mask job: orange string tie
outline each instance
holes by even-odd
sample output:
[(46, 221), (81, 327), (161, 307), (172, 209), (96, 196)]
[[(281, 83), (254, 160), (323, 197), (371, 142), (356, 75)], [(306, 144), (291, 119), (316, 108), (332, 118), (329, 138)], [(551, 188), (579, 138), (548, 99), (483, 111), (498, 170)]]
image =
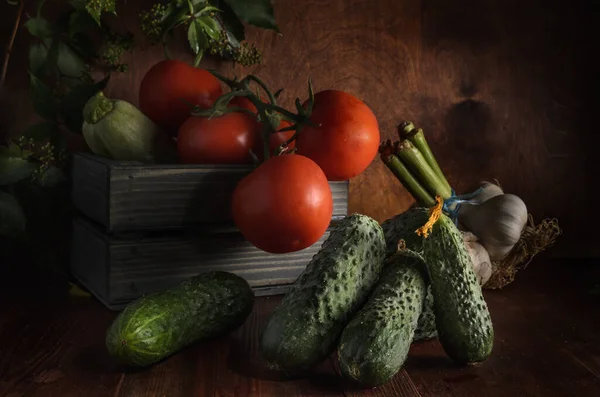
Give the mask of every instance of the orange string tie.
[(425, 238), (429, 238), (428, 237), (433, 227), (433, 226), (439, 219), (442, 214), (443, 200), (438, 194), (435, 199), (436, 199), (436, 203), (429, 211), (429, 218), (425, 225), (416, 230), (416, 234)]

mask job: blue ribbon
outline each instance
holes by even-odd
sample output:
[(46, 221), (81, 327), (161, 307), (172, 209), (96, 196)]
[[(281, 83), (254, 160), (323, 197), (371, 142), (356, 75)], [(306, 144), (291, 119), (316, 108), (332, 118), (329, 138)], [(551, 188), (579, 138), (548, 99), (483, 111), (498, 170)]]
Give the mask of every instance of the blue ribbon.
[[(467, 203), (483, 191), (483, 187), (479, 187), (475, 192), (461, 195), (456, 195), (455, 191), (452, 189), (451, 193), (451, 197), (445, 200), (443, 204), (442, 210), (447, 213), (450, 218), (458, 225), (458, 211), (462, 203)], [(455, 209), (450, 209), (451, 204), (456, 204)]]

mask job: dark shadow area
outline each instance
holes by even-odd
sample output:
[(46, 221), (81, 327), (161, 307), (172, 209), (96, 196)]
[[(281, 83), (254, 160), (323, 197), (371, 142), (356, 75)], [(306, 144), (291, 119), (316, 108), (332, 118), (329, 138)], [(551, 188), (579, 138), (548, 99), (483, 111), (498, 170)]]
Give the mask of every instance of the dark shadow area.
[(460, 369), (464, 367), (454, 362), (447, 357), (442, 355), (430, 356), (414, 356), (409, 355), (406, 364), (410, 371), (436, 371), (445, 370)]
[(446, 132), (448, 136), (455, 137), (455, 151), (454, 156), (460, 161), (462, 169), (484, 169), (488, 168), (491, 161), (498, 153), (498, 149), (493, 140), (493, 135), (491, 130), (492, 112), (490, 106), (484, 102), (471, 99), (467, 99), (453, 105), (447, 112), (445, 118)]
[(103, 341), (99, 341), (91, 345), (81, 348), (76, 356), (74, 357), (73, 362), (76, 367), (86, 372), (105, 374), (114, 373), (130, 373), (143, 371), (141, 369), (129, 367), (118, 363), (110, 357)]
[(258, 350), (252, 349), (245, 343), (241, 340), (236, 338), (232, 338), (228, 340), (229, 346), (229, 353), (227, 359), (227, 367), (232, 371), (243, 376), (262, 380), (277, 381), (291, 381), (304, 378), (309, 374), (301, 374), (289, 375), (283, 372), (269, 368), (268, 364), (260, 354)]

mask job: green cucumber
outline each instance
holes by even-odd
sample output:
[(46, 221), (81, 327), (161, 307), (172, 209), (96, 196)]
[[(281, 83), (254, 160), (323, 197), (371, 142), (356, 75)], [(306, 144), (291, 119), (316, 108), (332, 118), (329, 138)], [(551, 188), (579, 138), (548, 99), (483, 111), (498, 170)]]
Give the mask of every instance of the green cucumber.
[(406, 360), (426, 295), (426, 267), (421, 257), (407, 250), (394, 255), (385, 267), (375, 288), (368, 301), (346, 327), (343, 332), (339, 343), (338, 356), (341, 372), (343, 377), (364, 387), (375, 387), (387, 383), (401, 368)]
[(413, 342), (437, 338), (438, 334), (435, 321), (435, 314), (433, 308), (434, 302), (430, 284), (428, 284), (425, 300), (413, 338)]
[(447, 355), (456, 362), (463, 363), (474, 363), (483, 361), (491, 354), (493, 347), (494, 332), (490, 314), (475, 273), (461, 233), (449, 217), (443, 214), (434, 225), (428, 238), (423, 239), (423, 256), (428, 268), (429, 278), (433, 296), (436, 325), (440, 342)]
[(171, 289), (142, 297), (128, 305), (117, 317), (108, 329), (106, 343), (109, 354), (123, 364), (142, 367), (156, 363), (201, 339), (215, 336), (226, 333), (240, 326), (252, 311), (254, 295), (249, 285), (243, 278), (229, 272), (216, 271), (199, 274)]
[[(412, 207), (406, 211), (391, 218), (383, 222), (382, 225), (386, 241), (386, 254), (388, 258), (396, 252), (399, 240), (404, 240), (406, 247), (417, 252), (421, 252), (423, 248), (423, 238), (416, 234), (416, 230), (427, 222), (429, 215), (427, 209), (419, 207)], [(418, 322), (417, 328), (414, 333), (414, 341), (436, 338), (437, 334), (435, 323), (435, 315), (433, 309), (433, 296), (429, 285), (427, 294), (422, 312)]]
[(425, 224), (429, 218), (428, 209), (419, 207), (414, 207), (385, 221), (381, 225), (385, 236), (386, 244), (386, 255), (389, 257), (396, 253), (399, 240), (404, 240), (406, 248), (418, 252), (422, 251), (423, 242), (423, 238), (416, 234), (416, 230)]
[(385, 242), (381, 226), (370, 217), (358, 213), (344, 218), (331, 232), (319, 251), (314, 257), (270, 317), (261, 335), (260, 344), (260, 351), (272, 369), (291, 375), (299, 374), (308, 370), (322, 361), (335, 350), (337, 341), (344, 327), (353, 315), (367, 299), (376, 281), (383, 266), (385, 254)]

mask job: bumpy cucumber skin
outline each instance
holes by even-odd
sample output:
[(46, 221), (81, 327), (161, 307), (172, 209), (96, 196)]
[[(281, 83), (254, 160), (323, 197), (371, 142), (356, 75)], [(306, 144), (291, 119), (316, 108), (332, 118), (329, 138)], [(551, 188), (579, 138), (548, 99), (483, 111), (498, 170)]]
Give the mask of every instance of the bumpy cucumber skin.
[(374, 387), (387, 383), (401, 368), (406, 360), (425, 298), (427, 289), (423, 273), (427, 270), (421, 257), (399, 253), (394, 256), (384, 269), (376, 286), (367, 303), (344, 329), (339, 343), (338, 356), (341, 372), (344, 377), (364, 387)]
[[(404, 240), (406, 247), (417, 252), (421, 252), (423, 248), (423, 238), (415, 233), (417, 229), (425, 224), (429, 218), (428, 209), (417, 207), (412, 207), (406, 211), (387, 220), (382, 223), (382, 227), (386, 241), (386, 256), (389, 257), (396, 252), (399, 240)], [(432, 339), (438, 336), (435, 323), (435, 316), (433, 308), (433, 296), (429, 285), (427, 294), (421, 315), (418, 322), (417, 328), (414, 333), (414, 337), (413, 341)]]
[(460, 232), (449, 217), (443, 214), (434, 225), (431, 234), (423, 243), (423, 257), (427, 265), (434, 301), (434, 309), (439, 340), (447, 355), (455, 361), (463, 364), (481, 362), (490, 356), (493, 348), (494, 331), (489, 311), (476, 276)]
[(270, 317), (261, 335), (260, 346), (261, 353), (271, 368), (289, 375), (296, 375), (305, 372), (322, 361), (335, 350), (336, 343), (344, 327), (351, 317), (368, 298), (383, 266), (385, 254), (385, 242), (382, 229), (376, 221), (366, 215), (354, 214), (343, 219), (332, 231), (320, 250), (314, 257)]
[(164, 359), (196, 341), (228, 332), (240, 326), (253, 310), (254, 295), (249, 285), (243, 278), (229, 272), (215, 271), (200, 274), (185, 281), (178, 286), (168, 290), (142, 297), (128, 305), (117, 317), (109, 328), (106, 338), (106, 344), (109, 354), (123, 364), (140, 367), (148, 366)]
[(427, 292), (424, 303), (413, 338), (413, 342), (437, 338), (438, 334), (435, 321), (434, 304), (433, 295), (431, 289), (431, 285), (427, 284)]

